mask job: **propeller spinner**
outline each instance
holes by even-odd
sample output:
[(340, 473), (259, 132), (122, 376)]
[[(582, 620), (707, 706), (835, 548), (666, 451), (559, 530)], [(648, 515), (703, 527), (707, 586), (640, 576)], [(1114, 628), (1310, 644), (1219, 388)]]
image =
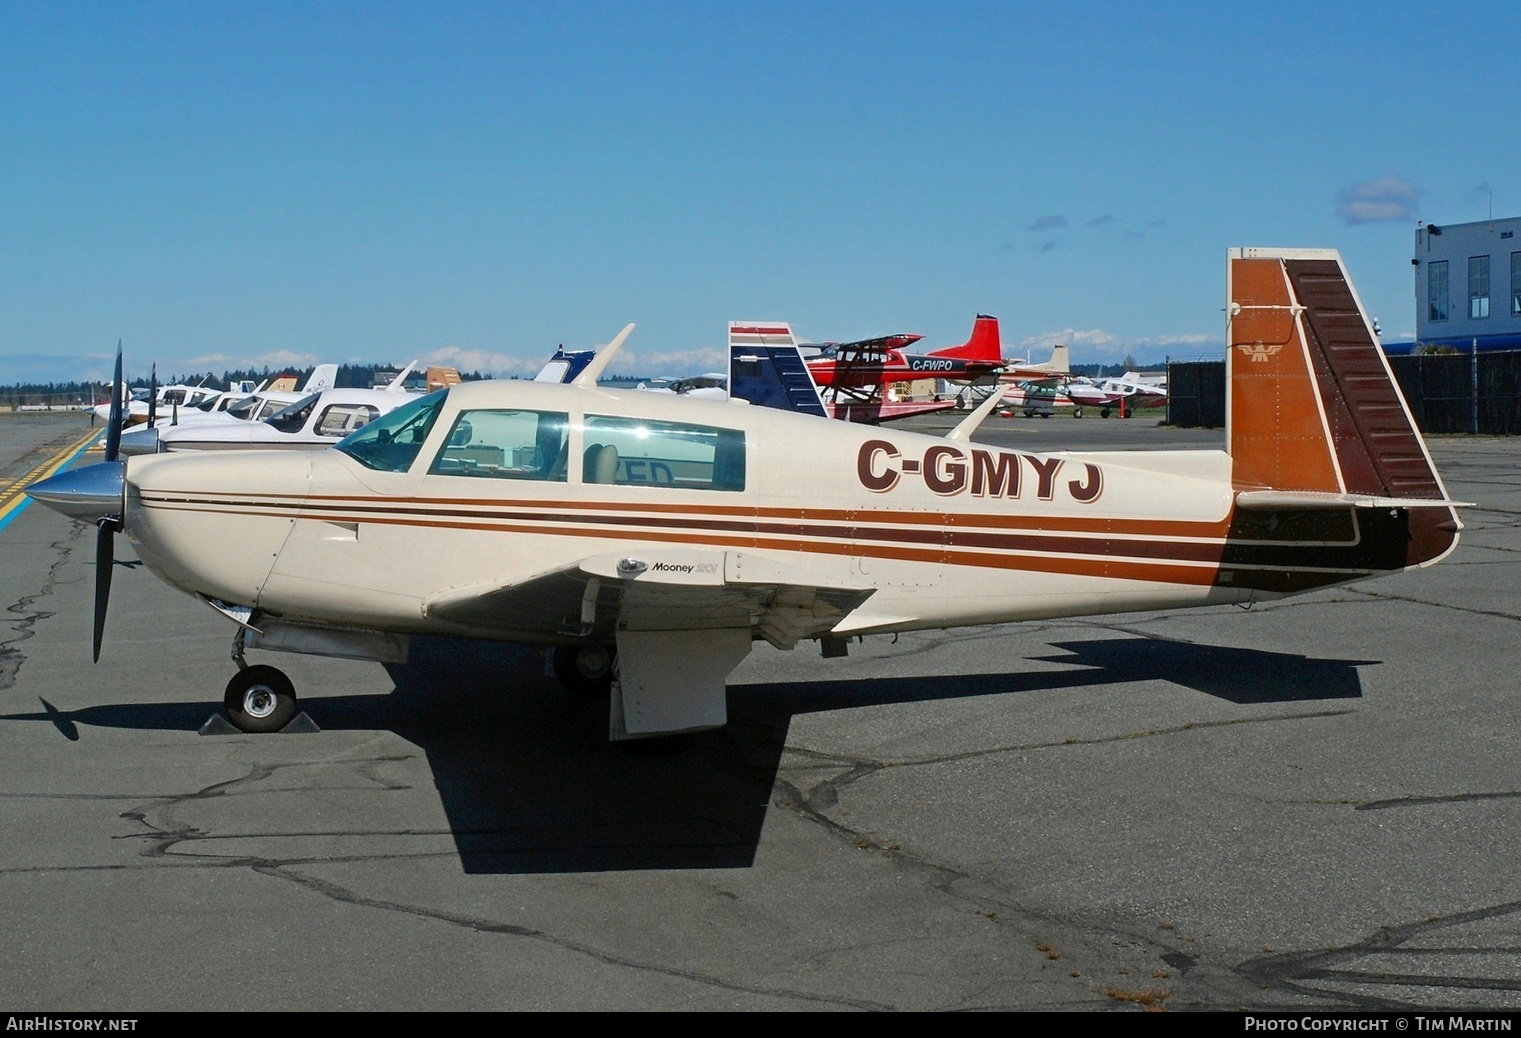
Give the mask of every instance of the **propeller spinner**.
[(69, 471), (26, 487), (27, 496), (76, 520), (92, 522), (97, 526), (95, 595), (92, 649), (93, 659), (98, 663), (114, 565), (114, 535), (123, 528), (125, 481), (125, 464), (119, 458), (121, 436), (123, 367), (122, 348), (119, 341), (115, 364), (115, 387), (106, 435), (105, 459), (103, 463)]

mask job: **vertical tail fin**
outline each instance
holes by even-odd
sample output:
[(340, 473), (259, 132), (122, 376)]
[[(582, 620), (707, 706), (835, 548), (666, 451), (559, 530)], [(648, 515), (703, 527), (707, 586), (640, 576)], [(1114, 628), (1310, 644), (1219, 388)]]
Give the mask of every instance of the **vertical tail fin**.
[[(302, 391), (308, 394), (317, 393), (335, 387), (338, 370), (338, 364), (318, 364), (308, 378)], [(292, 391), (296, 388), (293, 383), (286, 391)]]
[(730, 363), (728, 384), (730, 397), (747, 400), (752, 404), (828, 418), (815, 384), (802, 358), (789, 325), (781, 322), (736, 321), (729, 324)]
[(931, 351), (929, 356), (953, 358), (995, 365), (1002, 364), (1001, 342), (998, 318), (980, 313), (976, 318), (971, 336), (966, 343), (960, 346)]
[(429, 365), (426, 369), (426, 388), (428, 392), (454, 385), (460, 384), (462, 380), (459, 371), (452, 366), (436, 365)]
[(1460, 524), (1336, 250), (1234, 249), (1230, 251), (1227, 356), (1227, 436), (1235, 488), (1248, 494), (1274, 490), (1280, 500), (1337, 502), (1353, 498), (1410, 510), (1409, 565), (1432, 561), (1453, 548)]
[(1017, 364), (1016, 368), (1023, 371), (1042, 372), (1056, 374), (1070, 374), (1069, 347), (1063, 344), (1053, 344), (1050, 361), (1038, 364)]

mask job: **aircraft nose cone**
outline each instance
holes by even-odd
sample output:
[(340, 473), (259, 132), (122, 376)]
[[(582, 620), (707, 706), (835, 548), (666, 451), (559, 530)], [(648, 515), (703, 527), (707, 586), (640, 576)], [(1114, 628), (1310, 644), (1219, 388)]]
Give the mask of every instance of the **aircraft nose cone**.
[(131, 456), (157, 453), (159, 449), (159, 431), (156, 427), (136, 430), (122, 434), (120, 439), (119, 452), (121, 456)]
[(121, 519), (124, 508), (124, 482), (125, 463), (118, 460), (69, 471), (29, 485), (24, 492), (31, 498), (65, 515), (87, 522), (96, 522), (104, 518)]

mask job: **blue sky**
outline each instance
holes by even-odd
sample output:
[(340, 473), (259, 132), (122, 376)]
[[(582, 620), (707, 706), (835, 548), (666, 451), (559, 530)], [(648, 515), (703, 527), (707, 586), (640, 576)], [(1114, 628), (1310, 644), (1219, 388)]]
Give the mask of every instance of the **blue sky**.
[(963, 342), (978, 311), (1000, 316), (1006, 354), (1070, 342), (1075, 363), (1219, 354), (1226, 248), (1235, 245), (1338, 247), (1387, 339), (1413, 334), (1412, 239), (1417, 220), (1457, 223), (1521, 213), (1521, 135), (1514, 130), (1521, 10), (1516, 5), (945, 3), (37, 3), (0, 0), (0, 385), (23, 378), (101, 377), (120, 337), (132, 372), (208, 370), (256, 364), (435, 359), (502, 374), (534, 370), (558, 343), (593, 347), (635, 320), (631, 366), (646, 374), (681, 374), (718, 365), (728, 319), (784, 320), (815, 341), (915, 330), (933, 347)]

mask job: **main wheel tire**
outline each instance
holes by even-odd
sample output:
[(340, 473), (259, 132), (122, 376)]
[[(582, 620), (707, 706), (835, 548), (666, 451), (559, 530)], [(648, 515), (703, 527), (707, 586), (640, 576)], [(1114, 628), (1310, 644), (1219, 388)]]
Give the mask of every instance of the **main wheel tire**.
[(566, 690), (577, 696), (596, 697), (610, 694), (616, 658), (616, 649), (599, 645), (586, 645), (571, 647), (555, 647), (552, 651), (552, 664), (556, 678)]
[(277, 732), (286, 726), (296, 715), (298, 709), (295, 691), (290, 679), (275, 667), (256, 665), (240, 670), (228, 683), (224, 696), (224, 707), (231, 723), (244, 732), (257, 733)]

